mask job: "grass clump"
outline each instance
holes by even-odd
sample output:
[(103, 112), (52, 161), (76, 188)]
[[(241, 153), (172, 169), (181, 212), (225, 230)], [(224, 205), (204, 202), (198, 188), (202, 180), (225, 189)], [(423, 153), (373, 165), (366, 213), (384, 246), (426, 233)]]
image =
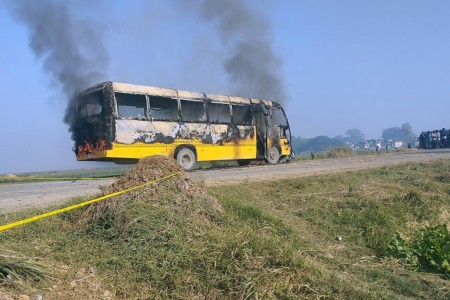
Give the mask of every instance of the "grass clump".
[(311, 160), (318, 159), (332, 158), (347, 157), (352, 156), (357, 154), (350, 148), (348, 147), (336, 147), (338, 148), (333, 148), (327, 151), (315, 152), (311, 151), (309, 155)]
[(20, 180), (17, 175), (13, 174), (9, 174), (1, 176), (0, 177), (0, 183), (8, 183), (15, 182)]
[(5, 249), (1, 249), (2, 254), (0, 254), (0, 285), (2, 281), (8, 280), (31, 281), (35, 282), (43, 279), (49, 276), (50, 274), (49, 268), (44, 264), (36, 261), (27, 257), (19, 255), (16, 253)]
[(329, 158), (335, 158), (352, 156), (355, 154), (353, 150), (351, 148), (347, 147), (337, 147), (339, 148), (334, 148), (329, 150), (326, 155), (328, 159)]
[(398, 232), (392, 238), (388, 248), (386, 254), (393, 257), (402, 259), (405, 264), (416, 270), (440, 274), (448, 278), (450, 277), (450, 234), (446, 224), (439, 224), (441, 225), (429, 226), (415, 231), (410, 241), (405, 240)]

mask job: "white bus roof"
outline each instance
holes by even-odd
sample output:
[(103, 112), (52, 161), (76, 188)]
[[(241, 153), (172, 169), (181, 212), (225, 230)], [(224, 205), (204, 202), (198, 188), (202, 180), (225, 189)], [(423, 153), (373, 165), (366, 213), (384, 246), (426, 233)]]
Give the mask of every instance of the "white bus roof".
[[(251, 104), (262, 103), (266, 105), (272, 105), (272, 101), (268, 100), (259, 99), (253, 98), (247, 98), (234, 96), (230, 96), (217, 94), (213, 94), (181, 90), (162, 88), (158, 87), (137, 85), (125, 83), (111, 82), (112, 85), (115, 92), (129, 93), (136, 94), (142, 94), (175, 98), (194, 99), (208, 99), (213, 101), (222, 102), (232, 103)], [(107, 83), (102, 83), (94, 86), (88, 89), (89, 90), (97, 89)]]

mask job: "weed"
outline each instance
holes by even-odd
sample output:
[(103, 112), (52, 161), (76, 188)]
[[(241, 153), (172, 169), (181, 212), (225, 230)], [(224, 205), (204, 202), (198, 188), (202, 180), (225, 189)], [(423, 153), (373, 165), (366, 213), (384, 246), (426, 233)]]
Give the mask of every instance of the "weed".
[(404, 197), (404, 201), (411, 203), (418, 204), (422, 203), (422, 201), (420, 193), (414, 190), (410, 190)]
[(440, 225), (431, 226), (415, 231), (411, 240), (407, 241), (398, 233), (394, 234), (392, 238), (386, 253), (387, 255), (402, 259), (410, 266), (417, 270), (436, 273), (445, 275), (446, 277), (450, 277), (450, 235), (447, 227), (444, 223)]

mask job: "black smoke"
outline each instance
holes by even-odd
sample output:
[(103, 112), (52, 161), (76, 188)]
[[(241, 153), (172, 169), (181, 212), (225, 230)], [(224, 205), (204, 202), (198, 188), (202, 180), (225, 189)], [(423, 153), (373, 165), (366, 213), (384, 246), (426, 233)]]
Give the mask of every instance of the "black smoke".
[[(7, 6), (10, 10), (13, 19), (22, 24), (27, 28), (29, 36), (29, 45), (36, 57), (43, 60), (43, 69), (63, 93), (67, 106), (64, 118), (64, 122), (68, 125), (71, 132), (75, 119), (75, 103), (78, 93), (94, 83), (98, 82), (107, 66), (108, 58), (102, 40), (103, 29), (100, 20), (81, 12), (86, 11), (95, 12), (99, 6), (87, 1), (63, 1), (45, 0), (33, 1), (20, 0), (7, 2)], [(102, 16), (101, 12), (97, 11), (97, 16)]]
[(203, 19), (209, 22), (215, 23), (218, 34), (225, 49), (229, 53), (224, 60), (223, 65), (224, 69), (230, 77), (231, 83), (233, 87), (233, 93), (243, 96), (275, 100), (279, 102), (286, 100), (282, 75), (282, 61), (277, 56), (274, 51), (273, 46), (270, 20), (262, 14), (250, 8), (246, 0), (201, 0), (201, 15)]

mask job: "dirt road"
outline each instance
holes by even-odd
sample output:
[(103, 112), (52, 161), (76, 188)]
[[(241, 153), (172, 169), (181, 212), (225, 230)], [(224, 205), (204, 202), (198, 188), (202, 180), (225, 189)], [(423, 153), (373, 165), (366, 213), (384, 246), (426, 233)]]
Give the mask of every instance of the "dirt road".
[[(309, 176), (317, 174), (324, 174), (352, 170), (364, 169), (415, 161), (427, 161), (439, 159), (450, 159), (450, 149), (417, 151), (386, 153), (378, 155), (357, 156), (344, 158), (298, 161), (294, 163), (275, 165), (258, 165), (246, 167), (209, 170), (192, 172), (188, 175), (194, 180), (203, 181), (208, 185), (241, 182), (245, 180), (265, 180)], [(96, 194), (100, 191), (99, 186), (105, 186), (111, 184), (113, 180), (104, 180), (100, 181), (70, 181), (27, 183), (0, 184), (0, 214), (22, 209), (59, 203), (69, 198)]]

